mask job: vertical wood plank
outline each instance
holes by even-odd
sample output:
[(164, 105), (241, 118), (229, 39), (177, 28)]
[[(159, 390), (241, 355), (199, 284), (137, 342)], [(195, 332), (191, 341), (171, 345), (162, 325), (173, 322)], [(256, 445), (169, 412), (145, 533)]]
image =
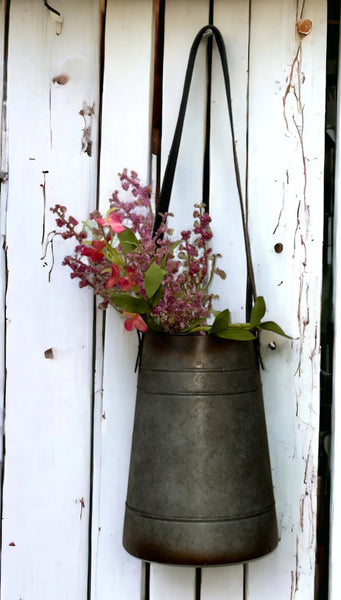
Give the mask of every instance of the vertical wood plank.
[(193, 600), (195, 597), (195, 569), (188, 567), (166, 566), (158, 564), (151, 564), (150, 585), (150, 599), (155, 600), (161, 598), (164, 600), (182, 599), (187, 600)]
[[(250, 91), (249, 130), (249, 205), (251, 240), (258, 292), (265, 297), (268, 311), (266, 317), (280, 323), (293, 338), (292, 343), (272, 335), (262, 335), (262, 349), (265, 366), (262, 377), (281, 542), (272, 555), (249, 565), (248, 600), (275, 597), (282, 600), (314, 597), (315, 548), (316, 536), (316, 502), (319, 413), (319, 333), (322, 256), (325, 73), (326, 2), (311, 0), (304, 2), (269, 3), (264, 0), (252, 0), (251, 7)], [(312, 19), (312, 33), (300, 40), (295, 27), (296, 19), (300, 17), (304, 5), (303, 18)], [(276, 345), (274, 350), (267, 345), (274, 340)]]
[[(246, 271), (240, 210), (236, 187), (230, 132), (223, 80), (220, 64), (215, 53), (216, 61), (213, 73), (211, 151), (211, 171), (212, 175), (210, 207), (215, 241), (215, 250), (224, 255), (219, 265), (227, 272), (227, 279), (215, 281), (215, 291), (220, 295), (219, 308), (223, 309), (229, 307), (234, 321), (244, 320), (245, 310), (245, 275)], [(247, 142), (247, 93), (248, 71), (249, 15), (249, 4), (247, 0), (237, 2), (222, 0), (214, 0), (214, 24), (220, 29), (225, 41), (230, 78), (233, 109), (233, 115), (240, 173), (245, 197), (245, 189)], [(202, 600), (241, 600), (243, 596), (243, 567), (239, 565), (213, 568), (202, 568)]]
[(341, 131), (341, 104), (340, 85), (341, 61), (340, 57), (341, 49), (340, 45), (339, 50), (339, 58), (337, 110), (336, 147), (335, 172), (335, 208), (334, 225), (335, 229), (333, 266), (334, 286), (334, 317), (335, 321), (334, 340), (333, 395), (332, 404), (332, 453), (331, 476), (331, 494), (330, 545), (329, 576), (329, 600), (337, 600), (341, 593), (341, 572), (339, 566), (339, 544), (341, 532), (341, 517), (340, 513), (341, 493), (341, 422), (340, 405), (339, 401), (341, 386), (340, 370), (341, 344), (341, 324), (340, 320), (341, 288), (340, 272), (341, 256), (341, 157), (340, 149)]
[[(241, 224), (236, 193), (227, 110), (220, 64), (216, 60), (213, 71), (211, 159), (212, 182), (210, 211), (213, 219), (214, 249), (224, 255), (218, 266), (228, 271), (228, 285), (217, 283), (214, 291), (220, 295), (219, 306), (232, 308), (234, 319), (241, 318), (244, 312), (244, 294), (245, 278), (240, 276), (245, 270), (245, 259), (241, 253), (236, 251), (241, 241)], [(177, 232), (192, 223), (193, 203), (201, 201), (203, 145), (204, 141), (205, 81), (205, 43), (198, 52), (181, 144), (170, 209), (175, 215), (172, 224)], [(164, 170), (177, 116), (190, 46), (198, 30), (208, 22), (208, 2), (180, 2), (172, 0), (166, 3), (165, 34), (163, 130), (162, 149), (162, 173)], [(242, 177), (245, 177), (246, 151), (246, 124), (248, 33), (248, 1), (239, 3), (216, 1), (214, 8), (214, 23), (221, 31), (226, 41), (230, 70), (235, 117), (236, 134)], [(194, 569), (188, 568), (163, 567), (159, 565), (151, 568), (151, 600), (162, 597), (193, 598), (194, 590)], [(243, 570), (240, 565), (225, 568), (202, 570), (202, 600), (225, 598), (227, 593), (233, 599), (240, 600), (243, 595)], [(230, 296), (226, 291), (234, 286), (236, 293)]]
[(202, 573), (202, 585), (201, 596), (202, 600), (242, 600), (244, 583), (243, 578), (243, 568), (241, 565), (237, 566), (203, 568)]
[(68, 205), (72, 214), (87, 213), (95, 204), (97, 162), (96, 151), (97, 137), (96, 114), (92, 117), (92, 156), (82, 150), (83, 118), (78, 114), (84, 105), (98, 107), (98, 3), (94, 0), (72, 2), (56, 1), (55, 8), (61, 12), (64, 20), (61, 33), (43, 2), (11, 1), (8, 73), (8, 116), (11, 139), (9, 151), (9, 184), (7, 226), (8, 268), (7, 310), (5, 460), (3, 510), (1, 598), (39, 598), (83, 600), (87, 594), (90, 450), (92, 389), (92, 295), (80, 291), (60, 264), (68, 249), (60, 240), (54, 240), (55, 262), (50, 283), (48, 274), (52, 264), (51, 251), (41, 260), (48, 232), (54, 228), (54, 219), (48, 209), (57, 202)]
[[(221, 66), (216, 51), (216, 60), (213, 72), (211, 153), (211, 212), (214, 235), (213, 248), (223, 256), (218, 265), (227, 272), (226, 280), (215, 279), (214, 290), (220, 297), (217, 307), (221, 309), (230, 308), (232, 321), (239, 322), (245, 319), (246, 262), (245, 257), (242, 224), (237, 190), (228, 112)], [(245, 184), (246, 176), (247, 142), (247, 102), (248, 80), (249, 0), (243, 0), (237, 3), (232, 0), (214, 0), (214, 21), (224, 37), (230, 78), (234, 127), (238, 159), (244, 198), (246, 194)]]
[[(189, 1), (172, 0), (166, 1), (165, 14), (164, 62), (163, 71), (163, 112), (161, 158), (161, 181), (163, 176), (176, 123), (189, 51), (193, 40), (198, 30), (208, 22), (208, 3), (204, 0), (193, 3)], [(193, 202), (201, 201), (201, 176), (203, 148), (204, 100), (205, 86), (201, 84), (195, 69), (179, 155), (170, 209), (175, 216), (170, 223), (177, 236), (178, 231), (186, 227), (185, 223), (192, 223)], [(166, 599), (193, 600), (195, 592), (195, 568), (157, 565), (151, 565), (150, 574), (150, 600)], [(187, 177), (186, 172), (191, 172), (193, 176)], [(203, 56), (202, 48), (198, 55)]]
[[(135, 335), (124, 330), (122, 318), (110, 307), (107, 311), (104, 341), (103, 390), (102, 404), (98, 404), (95, 446), (96, 450), (94, 486), (98, 486), (98, 495), (93, 514), (93, 540), (92, 599), (97, 600), (108, 600), (114, 598), (128, 598), (132, 600), (139, 600), (141, 596), (141, 561), (130, 556), (122, 547), (122, 535), (136, 390), (136, 376), (134, 369), (137, 352), (137, 339)], [(108, 199), (114, 190), (120, 188), (117, 173), (126, 167), (137, 171), (143, 181), (148, 182), (151, 102), (150, 86), (152, 41), (152, 0), (134, 0), (130, 2), (109, 0), (107, 4), (105, 42), (105, 65), (101, 130), (102, 136), (100, 170), (100, 209), (104, 212), (108, 207)], [(99, 335), (96, 342), (101, 345), (102, 339)]]
[(7, 118), (7, 103), (6, 99), (7, 87), (6, 83), (7, 69), (7, 64), (5, 58), (7, 51), (6, 14), (4, 2), (0, 2), (0, 38), (2, 42), (0, 49), (0, 91), (1, 113), (1, 131), (0, 154), (0, 261), (0, 391), (2, 400), (0, 406), (0, 436), (1, 440), (0, 457), (1, 470), (0, 475), (2, 475), (3, 457), (3, 446), (2, 442), (3, 430), (3, 407), (5, 388), (5, 380), (6, 376), (5, 367), (5, 318), (6, 312), (5, 305), (6, 283), (7, 276), (6, 271), (6, 219), (8, 187), (7, 182), (8, 160), (8, 141)]

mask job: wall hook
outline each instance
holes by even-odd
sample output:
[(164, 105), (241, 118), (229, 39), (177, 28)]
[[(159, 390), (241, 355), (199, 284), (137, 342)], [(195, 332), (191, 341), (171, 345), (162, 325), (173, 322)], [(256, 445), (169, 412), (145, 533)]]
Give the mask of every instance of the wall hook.
[(56, 24), (56, 35), (60, 35), (62, 33), (63, 19), (61, 13), (54, 8), (48, 4), (47, 0), (44, 0), (44, 4), (47, 9), (48, 9), (50, 17)]

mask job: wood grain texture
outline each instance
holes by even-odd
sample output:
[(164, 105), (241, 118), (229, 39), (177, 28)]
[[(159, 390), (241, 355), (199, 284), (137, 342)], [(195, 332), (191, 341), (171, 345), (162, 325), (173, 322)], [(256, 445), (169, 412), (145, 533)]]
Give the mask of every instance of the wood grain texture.
[[(216, 307), (232, 309), (235, 320), (243, 318), (245, 307), (244, 300), (245, 278), (245, 255), (237, 250), (242, 244), (241, 220), (235, 184), (228, 116), (220, 62), (216, 53), (214, 53), (212, 95), (211, 178), (210, 212), (213, 220), (214, 250), (221, 253), (223, 257), (218, 266), (228, 272), (228, 282), (217, 282), (213, 290), (221, 296)], [(204, 40), (198, 52), (181, 143), (170, 208), (175, 215), (173, 220), (175, 232), (191, 226), (193, 205), (201, 201), (202, 169), (205, 115), (205, 44)], [(208, 2), (188, 3), (173, 1), (166, 4), (165, 37), (163, 127), (162, 152), (162, 171), (164, 170), (175, 126), (189, 51), (195, 35), (208, 21)], [(248, 7), (248, 2), (235, 3), (216, 1), (214, 9), (214, 23), (221, 30), (226, 44), (230, 71), (237, 141), (242, 177), (245, 181), (247, 109)], [(243, 569), (240, 565), (212, 570), (204, 568), (202, 572), (202, 600), (225, 598), (227, 591), (233, 600), (240, 600), (243, 596)], [(185, 568), (187, 575), (168, 567), (157, 566), (151, 568), (151, 598), (167, 597), (192, 598), (194, 593), (194, 570), (189, 567)], [(178, 574), (182, 574), (183, 584), (180, 589)], [(228, 292), (232, 289), (236, 290), (233, 295)], [(153, 580), (154, 568), (157, 574)]]
[[(0, 37), (4, 42), (1, 48), (0, 55), (0, 91), (1, 113), (1, 134), (0, 157), (0, 221), (0, 341), (0, 391), (1, 395), (0, 414), (0, 434), (2, 439), (3, 431), (3, 407), (6, 381), (5, 348), (6, 318), (6, 310), (5, 301), (7, 280), (6, 253), (6, 219), (8, 187), (7, 179), (8, 165), (8, 135), (7, 112), (7, 86), (6, 81), (7, 75), (5, 58), (7, 51), (6, 17), (4, 3), (0, 1)], [(3, 445), (1, 444), (0, 455), (1, 471), (2, 473), (3, 449)]]
[[(103, 375), (102, 384), (96, 386), (96, 394), (102, 386), (102, 398), (98, 400), (95, 419), (94, 491), (96, 495), (93, 518), (93, 530), (92, 599), (97, 600), (108, 600), (114, 598), (128, 598), (132, 600), (139, 600), (141, 596), (141, 562), (127, 554), (122, 545), (122, 535), (136, 389), (136, 374), (134, 368), (137, 352), (137, 336), (124, 330), (123, 319), (110, 307), (107, 312), (104, 336), (97, 330), (97, 354), (103, 352)], [(149, 170), (151, 101), (152, 0), (125, 2), (110, 0), (107, 5), (105, 40), (105, 66), (103, 92), (102, 135), (100, 170), (100, 208), (104, 213), (108, 208), (108, 200), (114, 190), (121, 188), (117, 174), (125, 167), (137, 171), (143, 182), (148, 182)], [(97, 362), (97, 373), (102, 369)]]
[[(51, 252), (42, 260), (48, 232), (55, 226), (48, 208), (58, 202), (67, 205), (74, 214), (87, 213), (95, 203), (97, 162), (96, 157), (97, 127), (93, 127), (93, 151), (91, 157), (81, 149), (83, 123), (79, 112), (85, 102), (96, 107), (98, 103), (98, 22), (97, 1), (58, 2), (64, 21), (62, 33), (56, 36), (56, 25), (42, 2), (11, 2), (8, 72), (8, 117), (10, 134), (7, 227), (8, 264), (6, 364), (7, 369), (5, 443), (5, 469), (3, 495), (2, 570), (1, 598), (41, 598), (83, 600), (87, 592), (90, 450), (92, 387), (92, 294), (80, 291), (61, 264), (68, 247), (55, 241), (55, 265), (49, 282), (48, 274), (52, 264)], [(53, 81), (63, 73), (69, 76), (65, 86)]]
[[(275, 335), (262, 335), (262, 350), (265, 367), (262, 376), (280, 534), (280, 542), (275, 552), (265, 559), (249, 565), (248, 598), (254, 600), (274, 594), (274, 581), (278, 600), (314, 598), (316, 523), (316, 502), (319, 422), (319, 338), (323, 220), (324, 108), (326, 21), (326, 3), (313, 0), (303, 3), (270, 3), (260, 0), (251, 3), (249, 115), (249, 221), (258, 292), (265, 296), (267, 307), (266, 319), (278, 321), (293, 338), (292, 343)], [(303, 16), (313, 21), (313, 31), (302, 40), (296, 33), (296, 21), (304, 3)], [(276, 252), (275, 244), (281, 244), (281, 252)], [(275, 350), (269, 347), (269, 342), (276, 342)]]
[[(339, 95), (337, 107), (337, 116), (335, 178), (335, 232), (333, 265), (334, 281), (334, 316), (335, 320), (333, 369), (334, 377), (332, 413), (332, 442), (331, 487), (331, 513), (329, 579), (329, 600), (337, 600), (341, 593), (341, 573), (338, 560), (339, 552), (339, 543), (341, 531), (341, 517), (340, 513), (341, 491), (341, 414), (340, 407), (341, 373), (339, 369), (341, 353), (341, 323), (340, 319), (341, 309), (341, 281), (340, 277), (341, 245), (341, 214), (340, 210), (341, 194), (341, 158), (339, 142), (340, 136), (341, 110), (341, 104)], [(339, 53), (339, 62), (338, 81), (340, 81), (341, 62)]]

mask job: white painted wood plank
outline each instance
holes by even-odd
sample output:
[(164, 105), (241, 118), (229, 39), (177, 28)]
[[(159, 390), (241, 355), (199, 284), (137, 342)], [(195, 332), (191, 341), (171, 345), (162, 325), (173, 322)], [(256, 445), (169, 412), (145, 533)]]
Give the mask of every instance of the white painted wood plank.
[[(5, 306), (6, 282), (6, 222), (7, 200), (8, 188), (6, 175), (8, 168), (8, 151), (6, 97), (6, 85), (4, 81), (6, 74), (6, 70), (4, 60), (4, 42), (1, 46), (0, 53), (0, 96), (1, 108), (1, 135), (0, 158), (0, 263), (0, 392), (2, 400), (0, 406), (0, 435), (2, 440), (3, 430), (3, 407), (5, 387)], [(0, 1), (0, 39), (5, 40), (5, 16), (4, 3)], [(0, 456), (1, 471), (2, 473), (3, 448), (1, 443)]]
[[(182, 91), (188, 56), (192, 42), (198, 30), (208, 22), (208, 3), (204, 0), (194, 2), (174, 0), (166, 3), (163, 79), (163, 111), (161, 161), (161, 178), (164, 171), (175, 128)], [(175, 231), (175, 236), (192, 223), (193, 204), (201, 201), (201, 176), (203, 149), (204, 100), (205, 88), (203, 84), (203, 69), (195, 67), (183, 132), (170, 207), (170, 211), (176, 215), (170, 222)], [(165, 599), (190, 600), (194, 597), (195, 581), (195, 569), (190, 567), (174, 567), (153, 564), (151, 568), (151, 581), (150, 596), (151, 600)], [(204, 57), (203, 47), (198, 50), (198, 57)], [(192, 176), (187, 176), (188, 171)]]
[(202, 583), (201, 596), (203, 600), (241, 600), (243, 597), (243, 566), (231, 566), (225, 567), (216, 567), (204, 568), (202, 571)]
[(156, 564), (151, 565), (150, 588), (150, 600), (156, 600), (162, 597), (162, 600), (172, 600), (176, 598), (178, 600), (193, 600), (194, 596), (195, 582), (195, 569), (187, 567), (167, 566)]
[[(112, 598), (128, 598), (132, 600), (139, 600), (141, 596), (141, 561), (129, 555), (122, 546), (122, 535), (136, 390), (136, 376), (134, 369), (137, 352), (137, 339), (135, 335), (124, 330), (122, 319), (109, 307), (106, 318), (104, 352), (103, 397), (101, 411), (97, 413), (95, 448), (95, 475), (94, 486), (98, 486), (98, 495), (93, 516), (93, 540), (92, 599), (97, 600), (108, 600)], [(126, 167), (137, 171), (143, 181), (148, 181), (150, 128), (150, 81), (152, 42), (152, 0), (126, 2), (109, 0), (107, 7), (105, 41), (105, 67), (102, 124), (102, 138), (100, 172), (100, 207), (103, 212), (107, 210), (107, 201), (114, 190), (120, 188), (117, 173)], [(97, 337), (97, 343), (101, 345), (101, 339)]]
[[(214, 249), (223, 255), (219, 265), (228, 273), (226, 280), (217, 279), (214, 288), (220, 297), (217, 307), (221, 309), (230, 308), (232, 321), (237, 322), (243, 321), (245, 317), (245, 281), (246, 268), (242, 224), (235, 175), (228, 113), (222, 72), (217, 52), (215, 65), (213, 72), (211, 149), (211, 204), (210, 213), (213, 219)], [(224, 36), (230, 77), (233, 115), (239, 166), (244, 195), (245, 197), (247, 115), (248, 42), (249, 32), (249, 2), (244, 0), (237, 3), (232, 0), (216, 0), (214, 4), (214, 22)]]
[[(228, 305), (234, 311), (234, 318), (239, 318), (243, 314), (244, 292), (244, 282), (240, 274), (245, 269), (243, 254), (236, 252), (236, 245), (240, 246), (240, 218), (234, 178), (227, 110), (220, 65), (217, 59), (213, 73), (211, 166), (212, 170), (211, 212), (215, 237), (214, 249), (225, 256), (218, 266), (228, 271), (228, 286), (216, 284), (215, 291), (221, 295), (220, 307)], [(164, 170), (175, 125), (190, 46), (198, 30), (208, 22), (208, 2), (178, 2), (166, 4), (166, 11), (162, 161)], [(203, 141), (205, 97), (205, 43), (198, 51), (198, 58), (193, 77), (192, 86), (184, 128), (170, 208), (175, 214), (175, 229), (185, 228), (191, 224), (192, 205), (201, 200)], [(235, 114), (236, 131), (242, 176), (245, 175), (247, 60), (248, 28), (248, 3), (215, 2), (214, 22), (221, 31), (227, 43)], [(233, 599), (241, 599), (243, 592), (243, 570), (241, 566), (202, 570), (202, 600), (225, 598), (227, 589)], [(178, 581), (169, 567), (157, 566), (156, 586), (151, 584), (151, 600), (170, 593), (170, 597), (193, 598), (194, 576), (188, 574), (180, 596)], [(227, 292), (235, 284), (238, 291), (230, 297)], [(217, 573), (217, 577), (212, 577), (212, 573)], [(176, 585), (176, 595), (172, 587)]]
[[(213, 228), (215, 239), (215, 249), (223, 255), (221, 266), (227, 273), (226, 281), (218, 280), (215, 289), (220, 295), (219, 307), (223, 309), (228, 306), (232, 312), (232, 318), (237, 321), (244, 318), (245, 276), (245, 256), (243, 252), (243, 238), (238, 196), (236, 188), (228, 117), (222, 73), (218, 59), (213, 70), (211, 152), (211, 169), (212, 179), (211, 184), (210, 211), (213, 221)], [(248, 1), (237, 2), (222, 0), (214, 0), (214, 23), (220, 29), (225, 41), (230, 77), (235, 131), (241, 180), (245, 183), (246, 167), (247, 101), (249, 19), (249, 5)], [(204, 568), (202, 572), (202, 600), (238, 600), (243, 598), (243, 566), (237, 565), (217, 568)], [(232, 288), (234, 293), (229, 293)]]
[[(341, 594), (341, 571), (339, 567), (339, 553), (341, 529), (341, 517), (340, 513), (341, 495), (341, 418), (340, 408), (341, 374), (339, 367), (341, 354), (341, 324), (340, 320), (341, 310), (341, 282), (340, 275), (341, 253), (341, 156), (340, 148), (341, 130), (341, 98), (339, 86), (338, 90), (337, 107), (336, 155), (335, 164), (335, 203), (334, 226), (335, 235), (334, 242), (333, 272), (334, 280), (334, 318), (335, 322), (334, 337), (332, 416), (332, 446), (331, 479), (330, 534), (329, 585), (329, 600), (337, 600)], [(341, 63), (339, 50), (339, 66), (338, 81), (340, 82)]]
[[(316, 502), (319, 413), (319, 337), (323, 220), (324, 109), (325, 81), (326, 3), (312, 0), (305, 3), (303, 16), (313, 21), (313, 31), (302, 43), (295, 33), (296, 9), (293, 2), (269, 3), (263, 0), (253, 0), (251, 7), (251, 18), (249, 142), (249, 195), (251, 239), (258, 293), (264, 295), (268, 307), (267, 317), (277, 321), (295, 338), (292, 342), (270, 335), (263, 335), (262, 351), (266, 368), (262, 375), (275, 494), (281, 540), (273, 554), (249, 565), (248, 600), (276, 597), (280, 600), (314, 598), (316, 523)], [(272, 351), (267, 344), (275, 338), (276, 349)], [(275, 252), (275, 243), (283, 244), (283, 251)]]
[[(98, 1), (86, 0), (82, 2), (59, 1), (54, 4), (65, 17), (62, 33), (56, 36), (56, 25), (42, 2), (11, 2), (8, 105), (11, 140), (9, 158), (9, 191), (7, 225), (8, 262), (9, 278), (7, 296), (7, 339), (6, 442), (3, 513), (1, 598), (39, 598), (83, 600), (87, 593), (90, 453), (92, 386), (92, 295), (79, 290), (61, 263), (68, 247), (55, 240), (55, 263), (50, 284), (47, 279), (52, 257), (48, 254), (46, 267), (41, 259), (44, 218), (42, 185), (44, 181), (42, 171), (46, 171), (46, 195), (45, 234), (54, 227), (54, 220), (48, 209), (57, 202), (68, 204), (72, 213), (88, 212), (95, 202), (96, 174), (96, 127), (93, 128), (93, 152), (91, 157), (81, 152), (82, 122), (79, 112), (84, 102), (98, 106)], [(53, 83), (53, 79), (63, 74), (70, 79)]]

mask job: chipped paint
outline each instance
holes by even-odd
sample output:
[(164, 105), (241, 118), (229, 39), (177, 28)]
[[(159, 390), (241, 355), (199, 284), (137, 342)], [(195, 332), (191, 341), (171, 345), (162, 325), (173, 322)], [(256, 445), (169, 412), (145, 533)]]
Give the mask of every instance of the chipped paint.
[(84, 102), (83, 101), (83, 106), (79, 113), (83, 118), (84, 122), (84, 127), (82, 130), (81, 151), (85, 153), (91, 158), (92, 152), (92, 141), (91, 137), (92, 133), (92, 118), (94, 114), (94, 104), (91, 106)]
[[(309, 314), (309, 286), (305, 277), (308, 264), (306, 242), (309, 238), (310, 228), (310, 209), (307, 199), (307, 162), (304, 144), (304, 106), (302, 98), (302, 87), (305, 79), (302, 74), (302, 61), (303, 41), (300, 40), (291, 66), (288, 80), (283, 98), (283, 114), (287, 135), (296, 138), (300, 150), (301, 164), (301, 172), (296, 175), (301, 178), (301, 191), (297, 194), (296, 221), (293, 237), (293, 258), (298, 260), (300, 267), (297, 318), (300, 343), (299, 356), (296, 374), (301, 377), (302, 358), (305, 330), (310, 321)], [(288, 168), (286, 174), (286, 182), (290, 181)], [(282, 209), (279, 218), (281, 217)]]
[(296, 418), (295, 427), (296, 431), (295, 460), (297, 464), (297, 483), (300, 488), (297, 512), (295, 563), (295, 568), (291, 570), (290, 600), (304, 596), (306, 583), (314, 579), (316, 533), (318, 416), (314, 398), (319, 384), (319, 326), (313, 317), (312, 302), (316, 305), (316, 288), (311, 276), (317, 248), (312, 243), (311, 214), (308, 192), (310, 166), (305, 147), (305, 86), (308, 82), (302, 68), (305, 41), (312, 30), (312, 21), (303, 18), (305, 1), (296, 4), (296, 50), (291, 64), (282, 99), (285, 134), (289, 141), (292, 161), (288, 153), (289, 164), (283, 178), (283, 200), (274, 233), (276, 233), (285, 209), (291, 210), (292, 244), (292, 260), (297, 279), (296, 314), (298, 332), (297, 339), (292, 346), (297, 352), (297, 364), (295, 370)]

